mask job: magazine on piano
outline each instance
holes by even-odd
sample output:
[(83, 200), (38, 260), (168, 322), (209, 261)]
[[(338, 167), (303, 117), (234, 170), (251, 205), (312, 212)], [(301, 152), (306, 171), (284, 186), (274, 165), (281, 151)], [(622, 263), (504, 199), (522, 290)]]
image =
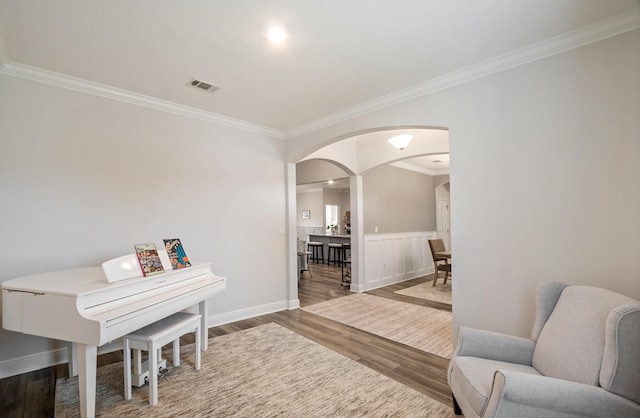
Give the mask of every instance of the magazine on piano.
[(164, 239), (165, 247), (171, 263), (173, 269), (178, 269), (188, 267), (192, 266), (191, 265), (184, 249), (180, 240), (181, 239)]
[(151, 243), (144, 244), (135, 244), (135, 251), (144, 276), (150, 276), (156, 274), (163, 273), (164, 269), (155, 244)]

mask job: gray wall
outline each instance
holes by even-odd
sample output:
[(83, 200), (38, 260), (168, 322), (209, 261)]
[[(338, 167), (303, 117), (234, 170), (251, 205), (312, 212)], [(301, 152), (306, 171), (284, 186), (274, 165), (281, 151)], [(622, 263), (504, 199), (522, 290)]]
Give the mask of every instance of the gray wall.
[[(287, 274), (284, 141), (258, 134), (0, 74), (0, 259), (0, 282), (19, 276), (62, 269), (96, 266), (111, 258), (132, 253), (134, 243), (159, 242), (164, 238), (180, 237), (191, 260), (212, 262), (213, 273), (228, 277), (228, 290), (211, 302), (211, 314), (233, 313), (241, 316), (255, 307), (285, 307), (287, 299)], [(0, 361), (59, 348), (55, 342), (0, 330)], [(269, 249), (251, 253), (251, 262), (247, 262), (247, 248)]]
[[(325, 227), (324, 213), (325, 205), (338, 205), (340, 212), (340, 219), (341, 233), (343, 230), (343, 219), (345, 212), (350, 210), (350, 194), (349, 190), (343, 190), (337, 191), (329, 189), (313, 189), (313, 190), (297, 192), (297, 227)], [(302, 210), (310, 210), (310, 219), (302, 219)]]
[[(390, 233), (435, 230), (435, 208), (434, 177), (388, 165), (369, 170), (363, 177), (364, 234), (374, 234), (377, 226), (379, 233)], [(335, 204), (340, 205), (341, 219), (350, 208), (349, 196), (348, 192), (334, 192), (324, 189), (321, 201), (316, 192), (297, 192), (298, 211), (297, 216), (297, 225), (301, 227), (324, 226), (324, 205)], [(341, 169), (328, 162), (316, 160), (310, 160), (296, 164), (297, 184), (325, 181), (341, 174), (346, 175)], [(301, 219), (302, 210), (313, 208), (311, 217), (308, 221)], [(448, 175), (438, 176), (441, 183), (449, 179)], [(319, 219), (316, 214), (318, 210), (322, 211)]]
[(410, 232), (417, 231), (431, 231), (435, 229), (435, 198), (433, 177), (431, 176), (388, 165), (384, 165), (371, 170), (363, 175), (363, 218), (365, 234)]
[[(533, 322), (535, 288), (541, 281), (554, 280), (604, 287), (640, 299), (640, 100), (640, 29), (632, 31), (550, 56), (404, 102), (376, 110), (287, 140), (287, 155), (293, 160), (334, 140), (375, 127), (420, 125), (449, 127), (451, 165), (452, 251), (454, 255), (453, 305), (454, 327), (464, 325), (528, 336)], [(604, 241), (613, 257), (602, 257)]]

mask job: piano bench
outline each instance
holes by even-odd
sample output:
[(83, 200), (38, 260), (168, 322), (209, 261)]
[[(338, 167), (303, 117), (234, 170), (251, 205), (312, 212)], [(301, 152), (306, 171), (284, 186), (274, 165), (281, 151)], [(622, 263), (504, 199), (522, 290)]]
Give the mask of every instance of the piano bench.
[(173, 341), (173, 367), (180, 365), (179, 340), (181, 336), (191, 332), (195, 332), (196, 341), (195, 346), (195, 369), (200, 371), (201, 361), (201, 351), (202, 345), (200, 328), (202, 315), (183, 312), (178, 312), (123, 337), (124, 351), (124, 398), (129, 401), (132, 397), (131, 356), (131, 349), (148, 351), (149, 363), (149, 405), (156, 405), (158, 401), (158, 374), (157, 365), (162, 360), (159, 355), (161, 347)]

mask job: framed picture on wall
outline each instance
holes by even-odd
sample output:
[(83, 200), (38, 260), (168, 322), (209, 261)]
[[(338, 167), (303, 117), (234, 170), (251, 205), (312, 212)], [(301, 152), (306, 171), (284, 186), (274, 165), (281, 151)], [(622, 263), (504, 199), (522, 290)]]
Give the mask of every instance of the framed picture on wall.
[(310, 219), (310, 210), (303, 210), (302, 213), (302, 219)]

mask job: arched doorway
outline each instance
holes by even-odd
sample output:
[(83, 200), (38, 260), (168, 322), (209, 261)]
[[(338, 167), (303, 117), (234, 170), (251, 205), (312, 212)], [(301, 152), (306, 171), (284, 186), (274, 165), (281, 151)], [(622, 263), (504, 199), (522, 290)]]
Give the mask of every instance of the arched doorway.
[[(363, 206), (364, 202), (363, 192), (362, 175), (379, 166), (394, 163), (407, 162), (414, 158), (437, 155), (448, 155), (448, 130), (444, 128), (424, 126), (414, 126), (400, 127), (396, 126), (356, 132), (338, 136), (331, 140), (327, 140), (324, 146), (316, 147), (305, 152), (299, 150), (299, 158), (292, 157), (287, 164), (289, 248), (290, 294), (291, 307), (296, 307), (297, 297), (297, 217), (303, 208), (298, 208), (296, 202), (296, 163), (316, 159), (328, 161), (349, 172), (352, 252), (352, 290), (358, 292), (367, 290), (364, 281), (364, 250)], [(392, 136), (408, 132), (414, 135), (412, 142), (403, 149), (394, 148), (386, 141)]]

